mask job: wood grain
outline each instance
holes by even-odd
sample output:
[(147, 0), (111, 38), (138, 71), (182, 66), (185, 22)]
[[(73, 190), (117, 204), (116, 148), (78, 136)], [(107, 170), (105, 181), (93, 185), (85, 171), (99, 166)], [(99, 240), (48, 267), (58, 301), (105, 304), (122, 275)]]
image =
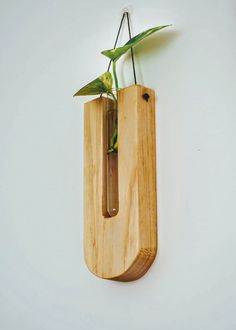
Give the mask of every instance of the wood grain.
[[(130, 281), (138, 279), (146, 272), (154, 260), (157, 249), (157, 223), (156, 200), (156, 162), (155, 129), (155, 92), (141, 85), (133, 85), (119, 91), (118, 128), (119, 145), (118, 156), (119, 204), (119, 211), (116, 216), (110, 217), (107, 211), (107, 169), (106, 152), (108, 147), (106, 124), (106, 111), (114, 106), (112, 100), (102, 97), (96, 99), (85, 104), (84, 123), (84, 249), (86, 263), (90, 271), (99, 277), (122, 281)], [(146, 92), (150, 97), (147, 102), (143, 97)]]

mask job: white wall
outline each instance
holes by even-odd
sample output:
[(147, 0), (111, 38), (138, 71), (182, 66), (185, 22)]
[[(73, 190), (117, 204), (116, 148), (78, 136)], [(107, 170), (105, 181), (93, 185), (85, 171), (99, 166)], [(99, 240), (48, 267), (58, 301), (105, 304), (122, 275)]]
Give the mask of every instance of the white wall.
[[(102, 280), (89, 273), (83, 260), (83, 104), (89, 98), (73, 99), (72, 94), (84, 84), (105, 71), (108, 60), (98, 53), (104, 49), (112, 47), (119, 22), (123, 0), (110, 1), (52, 0), (30, 1), (2, 0), (0, 4), (0, 205), (0, 330), (7, 330), (111, 330), (129, 329), (194, 330), (232, 330), (236, 328), (235, 302), (236, 250), (235, 170), (236, 166), (235, 147), (236, 98), (235, 94), (236, 72), (236, 45), (235, 41), (236, 17), (236, 1), (202, 0), (135, 0), (130, 4), (133, 8), (133, 34), (162, 23), (173, 23), (173, 27), (154, 36), (136, 48), (138, 81), (156, 90), (158, 94), (157, 106), (159, 248), (159, 255), (149, 272), (140, 280), (130, 283), (121, 283)], [(124, 86), (133, 82), (128, 58), (119, 70)], [(127, 37), (123, 30), (123, 41)]]

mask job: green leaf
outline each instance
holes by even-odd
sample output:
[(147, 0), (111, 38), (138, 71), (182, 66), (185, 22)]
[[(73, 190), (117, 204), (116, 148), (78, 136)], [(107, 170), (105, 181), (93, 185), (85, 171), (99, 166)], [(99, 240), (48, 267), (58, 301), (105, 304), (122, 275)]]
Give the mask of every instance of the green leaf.
[(156, 32), (170, 26), (171, 25), (165, 25), (161, 26), (158, 26), (147, 30), (139, 34), (132, 38), (123, 46), (118, 48), (102, 51), (101, 53), (111, 59), (112, 61), (116, 61), (131, 48), (135, 46), (142, 40), (149, 36), (155, 32)]
[(112, 86), (112, 76), (110, 72), (105, 72), (105, 73), (94, 80), (80, 89), (77, 93), (74, 94), (74, 96), (94, 95), (97, 95), (103, 93), (109, 93), (110, 90), (111, 92)]

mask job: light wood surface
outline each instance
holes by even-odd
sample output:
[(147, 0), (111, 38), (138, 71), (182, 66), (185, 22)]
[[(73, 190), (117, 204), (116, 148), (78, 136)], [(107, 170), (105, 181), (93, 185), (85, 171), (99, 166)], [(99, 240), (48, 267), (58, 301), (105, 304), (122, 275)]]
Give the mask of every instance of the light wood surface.
[[(119, 91), (118, 128), (118, 169), (119, 191), (119, 213), (111, 218), (107, 211), (107, 149), (108, 143), (107, 139), (106, 112), (113, 107), (113, 101), (103, 97), (98, 98), (85, 104), (84, 123), (84, 250), (86, 263), (90, 271), (99, 277), (122, 281), (129, 281), (137, 279), (146, 272), (154, 260), (157, 249), (157, 223), (156, 200), (156, 163), (155, 130), (155, 93), (151, 89), (138, 85), (133, 85)], [(143, 97), (143, 93), (148, 93), (150, 97), (147, 102)]]

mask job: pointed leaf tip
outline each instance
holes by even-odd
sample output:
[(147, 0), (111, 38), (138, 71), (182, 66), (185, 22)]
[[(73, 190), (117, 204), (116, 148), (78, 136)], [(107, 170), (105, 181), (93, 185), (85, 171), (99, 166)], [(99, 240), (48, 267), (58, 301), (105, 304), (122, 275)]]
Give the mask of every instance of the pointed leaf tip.
[(96, 95), (109, 92), (112, 88), (112, 76), (110, 72), (106, 72), (100, 76), (89, 83), (83, 87), (77, 92), (73, 95), (73, 97), (78, 96), (92, 95)]
[(101, 53), (109, 58), (113, 61), (116, 61), (131, 48), (135, 46), (141, 41), (155, 32), (159, 31), (167, 27), (171, 26), (171, 24), (167, 25), (158, 26), (147, 30), (146, 30), (143, 32), (130, 39), (124, 46), (113, 49), (106, 50), (101, 52)]

